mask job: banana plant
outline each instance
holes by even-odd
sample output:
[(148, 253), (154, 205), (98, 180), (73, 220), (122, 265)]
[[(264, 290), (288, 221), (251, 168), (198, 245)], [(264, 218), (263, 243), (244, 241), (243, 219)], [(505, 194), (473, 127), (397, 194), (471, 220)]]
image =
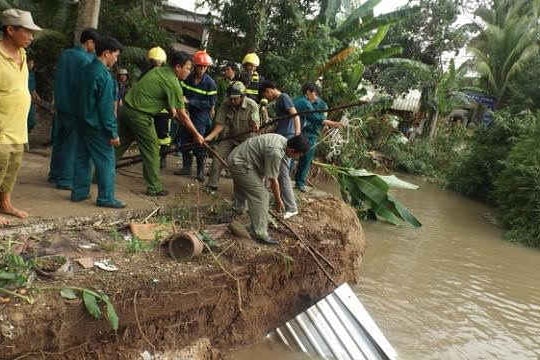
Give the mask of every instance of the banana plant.
[(414, 227), (422, 227), (421, 223), (408, 209), (387, 192), (392, 188), (416, 190), (418, 186), (404, 181), (393, 175), (389, 176), (383, 176), (372, 173), (363, 169), (355, 169), (317, 162), (313, 163), (320, 167), (336, 179), (339, 185), (343, 199), (347, 201), (357, 210), (360, 217), (364, 211), (370, 212), (374, 214), (376, 218), (390, 223), (396, 225), (402, 222), (408, 223)]

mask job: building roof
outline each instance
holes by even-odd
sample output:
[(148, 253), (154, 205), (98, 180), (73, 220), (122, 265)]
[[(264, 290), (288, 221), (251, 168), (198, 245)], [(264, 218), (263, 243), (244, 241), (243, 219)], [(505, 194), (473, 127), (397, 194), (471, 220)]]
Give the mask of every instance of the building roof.
[[(392, 110), (409, 112), (413, 113), (417, 113), (420, 109), (421, 92), (418, 90), (410, 90), (409, 92), (403, 95), (393, 97), (393, 102), (391, 108)], [(375, 99), (388, 95), (374, 87), (372, 84), (363, 84), (362, 87), (366, 90), (366, 94), (359, 100), (370, 102)]]

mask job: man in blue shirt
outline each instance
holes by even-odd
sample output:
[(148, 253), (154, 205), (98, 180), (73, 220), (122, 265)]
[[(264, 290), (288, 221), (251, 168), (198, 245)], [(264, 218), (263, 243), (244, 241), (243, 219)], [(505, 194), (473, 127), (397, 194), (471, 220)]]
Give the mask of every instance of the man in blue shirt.
[(55, 116), (52, 131), (52, 150), (49, 177), (49, 182), (54, 183), (58, 189), (68, 190), (72, 188), (74, 165), (74, 156), (76, 145), (75, 125), (78, 112), (78, 97), (81, 69), (94, 59), (95, 45), (100, 36), (95, 29), (85, 29), (82, 33), (80, 39), (81, 45), (65, 50), (61, 55), (57, 65), (54, 80), (54, 94)]
[[(212, 65), (212, 58), (203, 50), (195, 53), (193, 57), (194, 70), (182, 84), (185, 96), (187, 100), (189, 114), (191, 119), (199, 134), (204, 135), (209, 131), (212, 125), (212, 119), (214, 115), (217, 92), (217, 86), (215, 82), (206, 72), (208, 67)], [(194, 143), (192, 133), (185, 131), (180, 132), (181, 149), (183, 161), (182, 168), (174, 172), (177, 175), (191, 175), (192, 153), (195, 155), (197, 164), (197, 180), (204, 183), (204, 169), (206, 154), (205, 147)]]
[[(302, 130), (302, 134), (308, 141), (310, 145), (310, 150), (304, 155), (300, 157), (295, 177), (296, 187), (303, 192), (307, 191), (306, 184), (306, 180), (313, 160), (316, 152), (314, 147), (323, 127), (326, 126), (337, 128), (344, 126), (341, 123), (327, 120), (325, 112), (316, 112), (307, 114), (301, 115)], [(327, 105), (318, 95), (320, 92), (317, 85), (313, 83), (306, 83), (302, 88), (303, 95), (294, 99), (295, 108), (300, 112), (304, 112), (316, 110), (324, 110), (329, 109)]]
[[(287, 139), (290, 139), (301, 134), (301, 127), (300, 118), (297, 114), (297, 111), (289, 95), (280, 91), (272, 81), (265, 80), (261, 83), (260, 90), (260, 95), (270, 102), (275, 101), (275, 110), (277, 121), (275, 132), (283, 136)], [(280, 187), (281, 193), (285, 208), (284, 218), (287, 219), (298, 214), (298, 210), (290, 178), (290, 169), (291, 159), (285, 157), (282, 162), (278, 179)]]
[(98, 189), (97, 206), (116, 208), (122, 208), (126, 205), (115, 198), (115, 153), (114, 148), (120, 144), (115, 113), (116, 87), (109, 70), (117, 61), (122, 45), (115, 39), (111, 37), (105, 37), (97, 41), (96, 52), (97, 58), (82, 69), (82, 74), (80, 78), (78, 115), (76, 135), (78, 135), (75, 158), (75, 165), (71, 200), (75, 202), (82, 201), (89, 198), (91, 182), (91, 159), (95, 166)]

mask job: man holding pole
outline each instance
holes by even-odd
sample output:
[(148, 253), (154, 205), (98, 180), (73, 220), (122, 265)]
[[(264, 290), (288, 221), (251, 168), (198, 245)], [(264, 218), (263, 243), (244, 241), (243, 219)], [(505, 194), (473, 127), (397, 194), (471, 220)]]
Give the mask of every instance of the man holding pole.
[(125, 99), (124, 105), (119, 114), (119, 133), (121, 145), (115, 149), (117, 161), (124, 154), (133, 141), (137, 141), (143, 164), (143, 176), (147, 186), (147, 196), (165, 196), (169, 193), (163, 187), (159, 174), (159, 168), (160, 164), (158, 139), (152, 118), (163, 109), (167, 109), (173, 118), (182, 123), (184, 129), (192, 134), (194, 143), (203, 144), (205, 139), (197, 130), (191, 120), (185, 108), (183, 92), (179, 80), (187, 79), (192, 67), (191, 57), (186, 52), (173, 52), (169, 59), (169, 65), (154, 68), (144, 75), (128, 92)]
[[(215, 125), (211, 132), (206, 136), (205, 141), (210, 142), (220, 135), (222, 132), (226, 132), (226, 138), (222, 139), (216, 148), (216, 152), (221, 158), (226, 159), (230, 152), (243, 141), (255, 135), (259, 126), (259, 109), (256, 102), (245, 95), (245, 85), (239, 81), (231, 83), (227, 89), (227, 97), (218, 110), (215, 120)], [(213, 156), (211, 171), (207, 187), (210, 191), (217, 191), (220, 176), (223, 166), (216, 156)]]

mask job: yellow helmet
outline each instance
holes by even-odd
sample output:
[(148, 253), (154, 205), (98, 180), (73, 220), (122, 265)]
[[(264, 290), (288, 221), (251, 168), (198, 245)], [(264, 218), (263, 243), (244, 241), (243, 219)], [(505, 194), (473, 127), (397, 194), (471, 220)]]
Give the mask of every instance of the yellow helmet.
[(242, 62), (242, 64), (250, 63), (257, 67), (259, 66), (260, 62), (259, 58), (256, 53), (250, 53), (246, 54)]
[(154, 47), (149, 50), (147, 56), (149, 60), (154, 60), (159, 62), (164, 63), (167, 61), (167, 57), (166, 53), (162, 48), (158, 46), (159, 47)]

